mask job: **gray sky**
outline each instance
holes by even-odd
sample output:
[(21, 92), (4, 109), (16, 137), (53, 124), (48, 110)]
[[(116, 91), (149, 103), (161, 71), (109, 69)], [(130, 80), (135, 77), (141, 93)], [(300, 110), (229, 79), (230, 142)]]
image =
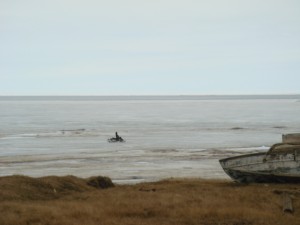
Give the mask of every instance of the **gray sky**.
[(106, 1), (98, 0), (0, 0), (0, 95), (120, 95), (173, 94), (285, 94), (300, 93), (300, 0), (206, 0), (112, 0)]

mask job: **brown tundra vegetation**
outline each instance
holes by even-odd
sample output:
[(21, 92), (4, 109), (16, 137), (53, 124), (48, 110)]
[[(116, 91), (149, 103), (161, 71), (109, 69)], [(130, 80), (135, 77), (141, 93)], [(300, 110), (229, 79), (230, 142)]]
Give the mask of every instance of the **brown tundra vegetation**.
[[(113, 185), (109, 178), (101, 177), (95, 177), (87, 179), (78, 178), (73, 176), (32, 178), (24, 176), (0, 177), (0, 225), (7, 225), (178, 225), (261, 225), (265, 224), (286, 225), (300, 224), (300, 186), (296, 184), (238, 184), (231, 181), (192, 179), (171, 179), (150, 183), (143, 183), (132, 185)], [(282, 193), (287, 193), (292, 199), (293, 209), (292, 213), (283, 212)]]

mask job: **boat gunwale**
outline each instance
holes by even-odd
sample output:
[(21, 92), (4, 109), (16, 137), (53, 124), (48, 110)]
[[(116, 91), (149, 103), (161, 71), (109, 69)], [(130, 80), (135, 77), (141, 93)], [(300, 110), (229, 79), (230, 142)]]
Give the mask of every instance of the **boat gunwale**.
[(241, 165), (232, 166), (228, 167), (225, 167), (221, 166), (224, 168), (234, 168), (232, 169), (236, 168), (240, 168), (239, 167), (243, 168), (245, 166), (253, 165), (257, 165), (266, 163), (270, 163), (268, 164), (272, 163), (272, 164), (280, 162), (287, 162), (296, 161), (294, 160), (291, 159), (287, 160), (275, 160), (263, 162), (250, 163)]
[(237, 156), (230, 157), (218, 160), (220, 161), (218, 162), (222, 162), (222, 163), (230, 160), (233, 159), (243, 158), (251, 156), (267, 155), (267, 152), (258, 152), (260, 153), (255, 153), (245, 154)]
[[(230, 157), (222, 159), (219, 160), (220, 163), (225, 163), (227, 161), (234, 159), (245, 158), (251, 156), (256, 156), (265, 155), (265, 156), (269, 155), (273, 155), (288, 154), (294, 154), (290, 152), (276, 152), (276, 153), (265, 151), (267, 152), (261, 152), (255, 153), (245, 154), (237, 156)], [(281, 161), (283, 160), (278, 160)], [(290, 160), (285, 160), (288, 161)]]

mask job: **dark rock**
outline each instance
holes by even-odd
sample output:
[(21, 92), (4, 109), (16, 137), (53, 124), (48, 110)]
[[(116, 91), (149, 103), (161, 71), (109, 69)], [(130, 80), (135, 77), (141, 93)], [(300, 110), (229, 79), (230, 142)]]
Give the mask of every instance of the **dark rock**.
[(96, 177), (92, 177), (88, 179), (87, 184), (96, 188), (103, 189), (110, 188), (115, 186), (109, 177), (98, 176)]

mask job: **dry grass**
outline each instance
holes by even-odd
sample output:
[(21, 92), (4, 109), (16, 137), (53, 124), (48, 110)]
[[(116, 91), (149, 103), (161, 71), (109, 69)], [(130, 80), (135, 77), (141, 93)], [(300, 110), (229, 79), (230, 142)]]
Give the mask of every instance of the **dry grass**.
[[(288, 224), (300, 224), (300, 186), (295, 184), (260, 184), (242, 185), (227, 181), (202, 180), (198, 179), (183, 179), (179, 180), (173, 179), (152, 183), (146, 183), (134, 185), (120, 185), (107, 189), (97, 189), (87, 184), (87, 180), (71, 176), (63, 177), (48, 177), (36, 179), (22, 176), (0, 177), (0, 225), (13, 225), (46, 224), (53, 225), (114, 225), (131, 225), (135, 224), (142, 225), (172, 225), (192, 225), (196, 224), (213, 225), (240, 225), (273, 224), (277, 225)], [(293, 214), (286, 214), (282, 212), (282, 205), (280, 193), (287, 190), (292, 196), (295, 210)]]

